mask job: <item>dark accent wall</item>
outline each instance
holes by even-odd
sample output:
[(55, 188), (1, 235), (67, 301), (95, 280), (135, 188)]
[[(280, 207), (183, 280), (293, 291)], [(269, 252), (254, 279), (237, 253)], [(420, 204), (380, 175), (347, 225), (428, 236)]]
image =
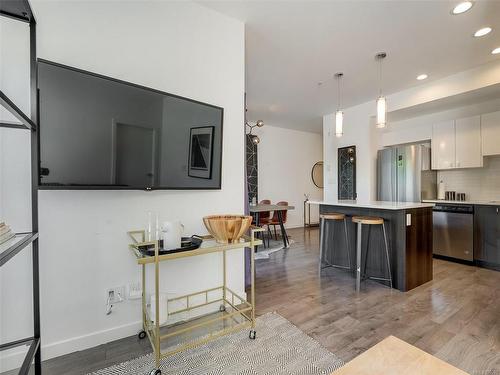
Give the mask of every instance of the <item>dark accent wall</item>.
[(256, 200), (258, 202), (258, 166), (257, 145), (252, 142), (253, 136), (246, 134), (246, 163), (248, 196), (248, 200), (250, 203), (255, 196)]

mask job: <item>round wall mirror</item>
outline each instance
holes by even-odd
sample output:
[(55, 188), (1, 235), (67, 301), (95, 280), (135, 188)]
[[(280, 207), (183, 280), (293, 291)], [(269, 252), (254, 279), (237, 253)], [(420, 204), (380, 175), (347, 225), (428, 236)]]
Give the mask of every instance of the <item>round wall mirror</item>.
[(323, 188), (324, 187), (323, 182), (323, 161), (318, 161), (320, 162), (315, 163), (311, 171), (311, 177), (314, 184), (316, 186), (319, 188)]

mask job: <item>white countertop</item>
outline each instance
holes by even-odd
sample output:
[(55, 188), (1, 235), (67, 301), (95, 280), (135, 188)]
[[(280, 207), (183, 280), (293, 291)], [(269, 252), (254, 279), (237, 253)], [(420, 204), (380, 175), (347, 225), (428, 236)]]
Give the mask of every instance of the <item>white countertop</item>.
[(432, 203), (453, 204), (458, 204), (479, 205), (496, 205), (500, 206), (500, 200), (498, 201), (489, 201), (479, 200), (465, 201), (445, 200), (423, 200), (424, 203)]
[(399, 210), (419, 208), (433, 207), (435, 203), (431, 202), (426, 202), (422, 203), (414, 202), (402, 202), (380, 201), (367, 201), (345, 200), (331, 201), (308, 201), (309, 204), (327, 205), (338, 206), (352, 207), (369, 208), (377, 209), (394, 210)]

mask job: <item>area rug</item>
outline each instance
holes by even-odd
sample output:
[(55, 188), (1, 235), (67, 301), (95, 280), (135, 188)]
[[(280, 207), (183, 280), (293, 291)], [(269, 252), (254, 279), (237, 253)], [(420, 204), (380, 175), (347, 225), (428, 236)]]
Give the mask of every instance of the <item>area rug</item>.
[[(249, 339), (247, 330), (224, 336), (202, 346), (179, 353), (162, 360), (161, 367), (162, 375), (258, 375), (262, 374), (273, 375), (285, 374), (300, 375), (330, 374), (344, 364), (341, 359), (324, 348), (315, 340), (307, 335), (283, 317), (275, 313), (268, 313), (258, 318), (256, 327), (257, 337), (254, 341)], [(110, 367), (95, 372), (91, 375), (129, 375), (148, 374), (154, 367), (154, 356), (150, 354)]]
[[(282, 240), (270, 240), (269, 243), (269, 247), (265, 248), (262, 246), (260, 246), (258, 251), (255, 255), (255, 259), (257, 260), (262, 259), (269, 259), (271, 254), (284, 249)], [(294, 240), (290, 239), (289, 240), (289, 247), (293, 247), (292, 246), (295, 242)]]

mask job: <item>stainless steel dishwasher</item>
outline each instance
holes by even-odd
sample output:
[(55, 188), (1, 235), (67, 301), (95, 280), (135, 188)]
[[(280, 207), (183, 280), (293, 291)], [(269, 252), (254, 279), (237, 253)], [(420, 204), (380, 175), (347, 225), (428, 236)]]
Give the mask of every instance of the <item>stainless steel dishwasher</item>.
[(474, 209), (472, 205), (437, 204), (433, 209), (433, 252), (434, 254), (473, 262), (473, 215)]

